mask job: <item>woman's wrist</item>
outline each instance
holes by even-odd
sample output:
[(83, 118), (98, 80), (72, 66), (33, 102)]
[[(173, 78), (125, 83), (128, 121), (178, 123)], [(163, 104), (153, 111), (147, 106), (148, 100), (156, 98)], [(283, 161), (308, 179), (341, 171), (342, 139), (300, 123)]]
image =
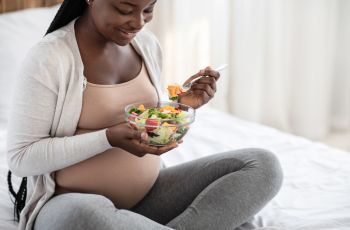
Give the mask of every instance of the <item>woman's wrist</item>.
[(107, 140), (112, 147), (116, 147), (115, 144), (114, 142), (113, 144), (113, 139), (110, 132), (109, 128), (106, 129), (106, 134)]

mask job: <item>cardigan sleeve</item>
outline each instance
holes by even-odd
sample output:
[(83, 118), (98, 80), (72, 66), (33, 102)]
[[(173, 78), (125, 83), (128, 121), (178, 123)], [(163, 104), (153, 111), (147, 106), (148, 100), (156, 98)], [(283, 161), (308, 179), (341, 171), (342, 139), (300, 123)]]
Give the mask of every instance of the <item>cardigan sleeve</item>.
[(10, 170), (16, 175), (20, 177), (46, 174), (69, 166), (85, 160), (102, 152), (112, 147), (107, 140), (105, 129), (89, 133), (74, 136), (56, 137), (51, 137), (50, 133), (57, 107), (58, 95), (59, 88), (57, 84), (62, 73), (61, 66), (54, 56), (48, 54), (45, 49), (39, 48), (30, 53), (25, 60), (21, 73), (17, 79), (17, 83), (15, 88), (8, 126), (7, 149), (7, 159)]

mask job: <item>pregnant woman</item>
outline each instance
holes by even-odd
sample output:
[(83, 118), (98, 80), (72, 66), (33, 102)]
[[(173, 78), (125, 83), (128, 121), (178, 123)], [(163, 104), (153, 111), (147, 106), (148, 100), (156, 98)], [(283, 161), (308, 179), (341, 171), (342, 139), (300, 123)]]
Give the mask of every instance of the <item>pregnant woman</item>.
[[(31, 50), (23, 64), (14, 99), (8, 134), (8, 161), (10, 169), (14, 174), (28, 179), (27, 190), (24, 182), (16, 199), (16, 210), (20, 212), (19, 229), (33, 230), (146, 229), (234, 229), (247, 222), (276, 195), (281, 185), (282, 179), (281, 168), (275, 156), (268, 151), (260, 149), (245, 149), (216, 154), (169, 168), (163, 167), (160, 155), (177, 147), (179, 143), (173, 143), (163, 147), (148, 146), (140, 142), (147, 134), (131, 130), (124, 121), (123, 109), (128, 104), (143, 101), (155, 102), (163, 100), (160, 83), (162, 63), (161, 51), (155, 37), (143, 27), (152, 19), (156, 0), (65, 0), (43, 39)], [(219, 73), (208, 67), (191, 76), (187, 81), (202, 75), (210, 76), (195, 82), (190, 90), (180, 95), (179, 102), (191, 106), (196, 109), (207, 103), (214, 96)]]

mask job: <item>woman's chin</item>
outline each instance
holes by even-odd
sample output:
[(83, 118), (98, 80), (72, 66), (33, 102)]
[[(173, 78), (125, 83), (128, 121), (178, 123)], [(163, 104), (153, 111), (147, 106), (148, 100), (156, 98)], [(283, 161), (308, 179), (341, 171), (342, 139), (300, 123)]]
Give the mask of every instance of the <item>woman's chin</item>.
[(113, 39), (112, 41), (116, 44), (120, 46), (125, 46), (131, 43), (132, 39)]
[(131, 39), (130, 41), (124, 42), (114, 42), (118, 45), (121, 46), (125, 46), (131, 43)]
[(111, 36), (111, 40), (118, 45), (123, 46), (130, 44), (132, 40), (136, 37), (137, 33), (132, 34), (128, 34), (121, 32), (118, 31), (118, 33), (115, 33), (114, 36)]

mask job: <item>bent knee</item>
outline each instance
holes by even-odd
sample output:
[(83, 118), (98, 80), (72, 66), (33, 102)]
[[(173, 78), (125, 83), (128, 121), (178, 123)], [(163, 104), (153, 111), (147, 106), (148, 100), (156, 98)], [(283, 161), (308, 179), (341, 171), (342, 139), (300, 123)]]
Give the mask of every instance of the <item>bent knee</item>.
[(237, 151), (244, 162), (244, 167), (243, 165), (242, 170), (246, 170), (250, 171), (255, 179), (255, 183), (259, 184), (262, 190), (266, 190), (267, 193), (274, 195), (279, 191), (282, 185), (283, 179), (283, 172), (279, 161), (275, 154), (270, 151), (265, 149), (255, 148), (248, 148), (242, 149)]
[[(243, 171), (249, 171), (248, 175), (251, 174), (257, 184), (261, 185), (261, 189), (266, 189), (267, 192), (275, 195), (280, 189), (282, 185), (283, 179), (283, 172), (279, 161), (275, 154), (268, 150), (259, 148), (244, 148), (224, 153), (220, 156), (226, 161), (224, 162), (231, 164), (231, 169), (233, 164), (239, 163), (239, 169)], [(226, 159), (232, 159), (232, 162)]]
[(262, 149), (254, 149), (255, 155), (256, 166), (258, 169), (261, 176), (264, 181), (265, 185), (269, 187), (274, 194), (276, 194), (280, 189), (282, 185), (283, 179), (283, 173), (280, 162), (275, 154), (268, 150)]

